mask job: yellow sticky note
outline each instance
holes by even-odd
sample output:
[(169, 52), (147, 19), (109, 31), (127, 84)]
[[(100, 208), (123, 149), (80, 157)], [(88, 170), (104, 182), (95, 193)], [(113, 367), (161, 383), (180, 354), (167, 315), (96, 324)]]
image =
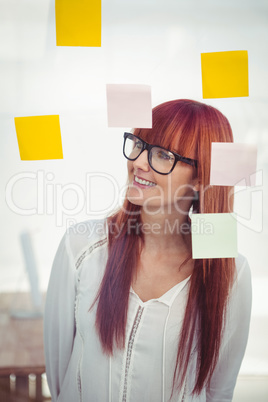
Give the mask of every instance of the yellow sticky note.
[(101, 47), (101, 0), (56, 0), (55, 3), (56, 31), (56, 42), (57, 46), (76, 46)]
[(248, 51), (226, 51), (224, 52), (202, 53), (201, 56), (202, 80), (203, 98), (215, 98), (240, 97), (249, 96), (248, 81)]
[(44, 116), (38, 116), (18, 117), (14, 118), (19, 148), (21, 160), (34, 160), (57, 159), (63, 159), (61, 136), (60, 128), (59, 115), (48, 115)]

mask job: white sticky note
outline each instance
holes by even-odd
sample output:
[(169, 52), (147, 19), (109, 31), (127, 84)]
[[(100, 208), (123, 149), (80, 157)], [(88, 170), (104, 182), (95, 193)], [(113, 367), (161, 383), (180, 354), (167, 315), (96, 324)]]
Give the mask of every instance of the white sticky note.
[(221, 258), (232, 258), (237, 257), (237, 224), (236, 215), (232, 213), (212, 213), (208, 214), (192, 214), (191, 217), (192, 251), (192, 259)]
[(107, 103), (108, 125), (110, 127), (124, 127), (147, 128), (152, 128), (152, 110), (151, 91), (151, 87), (147, 85), (125, 84), (106, 84)]
[(212, 185), (233, 186), (237, 185), (248, 186), (255, 186), (257, 157), (257, 145), (251, 144), (223, 143), (218, 142), (212, 143), (211, 154), (211, 160), (210, 183)]

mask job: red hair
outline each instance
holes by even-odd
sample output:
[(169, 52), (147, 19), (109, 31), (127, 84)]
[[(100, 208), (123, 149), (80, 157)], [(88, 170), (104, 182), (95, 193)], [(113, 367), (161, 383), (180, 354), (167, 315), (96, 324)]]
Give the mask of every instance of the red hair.
[[(159, 105), (153, 109), (153, 129), (136, 129), (134, 133), (148, 142), (170, 149), (186, 157), (190, 157), (198, 160), (197, 174), (200, 185), (200, 191), (199, 200), (193, 202), (194, 211), (200, 213), (218, 213), (233, 212), (233, 197), (232, 187), (220, 186), (209, 186), (210, 174), (211, 142), (233, 142), (232, 130), (228, 121), (217, 109), (201, 103), (189, 100), (175, 100)], [(173, 380), (173, 391), (175, 386), (181, 387), (186, 376), (189, 359), (192, 350), (195, 328), (200, 328), (200, 335), (197, 346), (198, 357), (196, 371), (196, 381), (193, 393), (199, 394), (204, 386), (208, 384), (217, 363), (219, 352), (229, 291), (233, 282), (235, 267), (234, 259), (213, 259), (195, 260), (193, 272), (190, 279), (190, 289), (181, 332), (178, 341), (176, 365)], [(123, 206), (117, 213), (108, 218), (109, 238), (108, 259), (104, 276), (95, 301), (98, 301), (96, 320), (96, 326), (104, 352), (112, 355), (115, 346), (121, 348), (125, 347), (125, 332), (128, 308), (129, 291), (143, 244), (143, 236), (142, 231), (135, 230), (134, 225), (128, 226), (129, 219), (135, 220), (137, 229), (140, 224), (140, 206), (136, 206), (125, 199)], [(118, 229), (115, 234), (114, 228)]]

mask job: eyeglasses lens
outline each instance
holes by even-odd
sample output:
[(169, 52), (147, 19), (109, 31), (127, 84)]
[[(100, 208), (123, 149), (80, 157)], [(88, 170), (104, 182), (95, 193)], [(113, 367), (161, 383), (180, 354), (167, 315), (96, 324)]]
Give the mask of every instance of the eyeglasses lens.
[(129, 136), (125, 138), (124, 152), (125, 156), (129, 159), (132, 160), (136, 159), (139, 155), (141, 152), (143, 147), (142, 142), (138, 139), (134, 137), (130, 136)]
[(155, 170), (161, 173), (169, 173), (171, 170), (175, 162), (175, 159), (173, 154), (159, 147), (153, 147), (151, 150), (149, 157), (150, 159), (150, 163), (154, 170)]

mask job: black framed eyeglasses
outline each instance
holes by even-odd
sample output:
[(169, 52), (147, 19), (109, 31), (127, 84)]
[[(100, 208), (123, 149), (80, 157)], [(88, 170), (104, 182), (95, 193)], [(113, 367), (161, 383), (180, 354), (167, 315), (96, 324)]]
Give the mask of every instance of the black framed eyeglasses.
[(124, 136), (123, 155), (129, 160), (133, 161), (137, 159), (144, 150), (148, 150), (148, 162), (151, 168), (156, 172), (160, 174), (166, 175), (172, 172), (177, 162), (180, 161), (188, 164), (194, 167), (197, 167), (197, 160), (192, 159), (184, 157), (176, 153), (166, 149), (160, 146), (152, 145), (146, 142), (140, 138), (131, 133), (124, 132)]

